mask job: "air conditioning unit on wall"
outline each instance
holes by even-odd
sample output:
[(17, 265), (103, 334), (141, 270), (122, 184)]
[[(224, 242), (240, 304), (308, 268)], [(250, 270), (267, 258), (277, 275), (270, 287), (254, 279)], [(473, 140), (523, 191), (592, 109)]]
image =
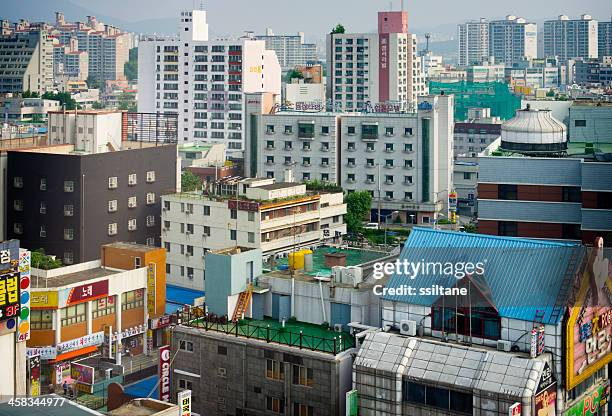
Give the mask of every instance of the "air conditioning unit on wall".
[(410, 336), (416, 336), (417, 325), (416, 321), (408, 320), (401, 320), (400, 323), (400, 334)]

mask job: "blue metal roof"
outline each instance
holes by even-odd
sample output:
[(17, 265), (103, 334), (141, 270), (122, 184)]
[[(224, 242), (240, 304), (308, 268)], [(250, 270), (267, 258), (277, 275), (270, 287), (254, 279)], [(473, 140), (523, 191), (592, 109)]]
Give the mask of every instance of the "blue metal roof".
[(160, 377), (156, 375), (138, 381), (130, 385), (124, 386), (124, 392), (129, 395), (135, 398), (144, 398), (149, 397), (149, 394), (151, 394), (150, 398), (158, 399), (158, 390), (159, 389), (155, 388)]
[[(575, 275), (584, 255), (584, 247), (577, 244), (518, 238), (435, 230), (414, 227), (400, 255), (399, 261), (453, 264), (462, 262), (483, 263), (484, 273), (481, 278), (487, 286), (494, 307), (498, 310), (500, 317), (529, 321), (535, 321), (536, 312), (544, 323), (557, 324), (564, 315), (557, 310), (553, 313), (555, 306), (567, 301), (568, 292), (563, 290)], [(415, 295), (383, 295), (384, 300), (395, 301), (426, 306), (431, 306), (440, 296), (420, 293), (420, 289), (438, 285), (445, 287), (454, 287), (457, 283), (458, 276), (437, 272), (432, 268), (432, 272), (426, 273), (420, 272), (412, 276), (395, 272), (391, 277), (386, 287), (393, 288), (409, 285), (417, 289)]]
[(196, 298), (204, 296), (206, 292), (166, 284), (166, 313), (173, 313), (177, 310), (184, 305), (193, 305)]

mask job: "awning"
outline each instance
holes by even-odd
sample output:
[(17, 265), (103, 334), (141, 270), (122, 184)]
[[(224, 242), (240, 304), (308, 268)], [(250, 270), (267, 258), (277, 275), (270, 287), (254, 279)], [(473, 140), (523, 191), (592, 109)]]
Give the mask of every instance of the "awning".
[(55, 359), (49, 361), (49, 363), (54, 363), (64, 361), (68, 359), (87, 354), (92, 353), (97, 351), (98, 346), (91, 346), (87, 347), (57, 355)]

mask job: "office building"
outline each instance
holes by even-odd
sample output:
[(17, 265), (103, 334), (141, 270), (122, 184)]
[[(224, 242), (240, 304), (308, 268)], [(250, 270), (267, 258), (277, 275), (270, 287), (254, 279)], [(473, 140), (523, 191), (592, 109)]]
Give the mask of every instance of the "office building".
[(598, 21), (598, 58), (602, 59), (606, 57), (612, 56), (612, 21)]
[(485, 61), (479, 65), (470, 65), (465, 68), (467, 76), (466, 78), (467, 82), (475, 83), (484, 82), (503, 82), (505, 79), (505, 64), (491, 64)]
[[(122, 344), (121, 352), (131, 351), (134, 356), (147, 351), (147, 338), (148, 320), (163, 314), (165, 306), (164, 249), (145, 247), (125, 243), (124, 246), (103, 247), (103, 260), (96, 260), (49, 270), (32, 269), (32, 274), (31, 319), (32, 329), (30, 338), (27, 343), (29, 356), (39, 355), (41, 360), (41, 385), (61, 385), (70, 375), (70, 362), (99, 352), (100, 346), (104, 349), (107, 357), (116, 355), (118, 340)], [(160, 314), (149, 313), (149, 302)]]
[(13, 238), (18, 235), (25, 247), (36, 249), (40, 248), (70, 264), (98, 259), (100, 245), (116, 241), (128, 241), (157, 246), (161, 245), (160, 234), (161, 194), (177, 190), (180, 167), (175, 142), (148, 142), (142, 133), (136, 141), (129, 127), (131, 120), (126, 112), (94, 112), (60, 113), (49, 121), (49, 141), (52, 147), (8, 151), (7, 164), (6, 214), (7, 234)]
[(523, 18), (510, 15), (504, 20), (498, 20), (489, 22), (489, 56), (494, 57), (496, 63), (503, 63), (510, 67), (522, 60), (537, 58), (537, 25), (534, 23), (529, 23)]
[(562, 15), (556, 20), (549, 20), (544, 22), (544, 36), (543, 47), (544, 57), (556, 57), (563, 62), (572, 59), (583, 58), (581, 59), (598, 58), (598, 22), (589, 15), (584, 14), (580, 19), (569, 19), (567, 15)]
[(348, 111), (361, 111), (369, 105), (373, 106), (392, 102), (400, 105), (405, 110), (412, 109), (416, 102), (416, 97), (427, 93), (417, 53), (417, 44), (416, 35), (408, 34), (408, 16), (406, 11), (378, 12), (378, 32), (365, 34), (335, 33), (327, 34), (327, 98), (331, 100), (333, 107)]
[(448, 190), (452, 189), (453, 127), (454, 97), (448, 95), (419, 97), (417, 113), (407, 113), (394, 106), (377, 106), (372, 113), (295, 112), (283, 111), (272, 114), (258, 114), (257, 108), (251, 113), (247, 107), (249, 136), (245, 160), (245, 171), (248, 175), (282, 179), (285, 169), (291, 169), (298, 181), (320, 181), (341, 186), (346, 192), (367, 191), (373, 195), (372, 220), (378, 222), (379, 207), (382, 221), (396, 211), (404, 223), (412, 216), (417, 223), (430, 223), (447, 201)]
[(271, 50), (275, 52), (283, 73), (287, 72), (294, 69), (299, 66), (313, 65), (318, 59), (318, 53), (316, 44), (304, 42), (304, 32), (299, 32), (295, 35), (275, 35), (271, 28), (266, 28), (266, 35), (255, 35), (256, 39), (265, 41), (265, 46), (266, 50)]
[(453, 139), (454, 153), (454, 157), (475, 157), (487, 147), (496, 140), (500, 138), (501, 132), (501, 124), (497, 119), (490, 123), (485, 120), (476, 119), (470, 121), (454, 123), (454, 135)]
[(46, 31), (16, 31), (10, 34), (0, 36), (0, 93), (21, 93), (27, 91), (35, 92), (41, 94), (53, 88), (53, 51), (52, 42)]
[(477, 21), (470, 21), (458, 25), (458, 66), (463, 67), (480, 63), (489, 56), (489, 24), (487, 20), (483, 18)]
[(243, 179), (232, 177), (210, 183), (210, 188), (200, 193), (183, 193), (162, 196), (162, 242), (168, 253), (168, 281), (174, 285), (201, 290), (205, 287), (205, 270), (204, 257), (207, 252), (235, 246), (260, 249), (264, 254), (285, 253), (299, 248), (315, 246), (326, 240), (339, 242), (346, 231), (344, 220), (346, 209), (341, 192), (306, 192), (306, 185), (292, 182), (291, 174), (287, 173), (286, 182), (277, 182), (273, 179), (257, 178)]
[(505, 68), (505, 77), (507, 82), (517, 92), (521, 89), (527, 88), (533, 90), (540, 88), (554, 89), (566, 84), (563, 76), (566, 66), (532, 65), (523, 68), (509, 67)]
[[(501, 125), (501, 147), (489, 157), (479, 157), (478, 199), (478, 232), (492, 235), (575, 240), (591, 244), (598, 235), (609, 241), (612, 230), (612, 165), (609, 161), (610, 145), (603, 141), (596, 141), (593, 135), (580, 134), (577, 128), (570, 128), (568, 143), (566, 126), (549, 115), (550, 111), (528, 109), (517, 111), (517, 117)], [(588, 125), (583, 118), (574, 118), (572, 126)]]
[(243, 116), (244, 94), (252, 92), (269, 92), (273, 97), (267, 110), (280, 101), (281, 85), (281, 70), (274, 51), (266, 49), (264, 41), (247, 36), (236, 39), (209, 40), (206, 12), (201, 9), (181, 13), (180, 35), (166, 38), (153, 36), (142, 39), (139, 45), (139, 87), (138, 112), (176, 114), (178, 118), (179, 141), (217, 143), (225, 143), (230, 157), (239, 157), (244, 147), (244, 123)]

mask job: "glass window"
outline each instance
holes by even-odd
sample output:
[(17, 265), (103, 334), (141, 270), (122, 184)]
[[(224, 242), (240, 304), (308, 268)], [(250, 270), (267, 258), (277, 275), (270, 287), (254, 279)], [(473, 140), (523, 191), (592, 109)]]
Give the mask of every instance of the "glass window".
[(31, 327), (33, 330), (48, 329), (52, 329), (52, 320), (53, 314), (52, 310), (31, 310)]
[(137, 289), (132, 291), (122, 293), (122, 310), (128, 310), (138, 308), (144, 306), (144, 289)]
[(85, 303), (71, 306), (61, 309), (61, 326), (68, 326), (87, 321), (86, 320)]
[(93, 319), (115, 313), (116, 309), (114, 298), (114, 296), (100, 299), (91, 302), (92, 314)]
[(499, 199), (508, 200), (516, 200), (517, 198), (517, 185), (512, 185), (500, 184), (499, 186), (498, 195)]
[(377, 125), (365, 124), (366, 125), (362, 125), (362, 139), (377, 139), (378, 137), (378, 127)]
[(266, 378), (276, 380), (284, 380), (284, 367), (283, 363), (276, 360), (270, 359), (266, 359)]
[(314, 386), (313, 373), (313, 369), (298, 365), (293, 365), (293, 384), (298, 385), (310, 387)]

